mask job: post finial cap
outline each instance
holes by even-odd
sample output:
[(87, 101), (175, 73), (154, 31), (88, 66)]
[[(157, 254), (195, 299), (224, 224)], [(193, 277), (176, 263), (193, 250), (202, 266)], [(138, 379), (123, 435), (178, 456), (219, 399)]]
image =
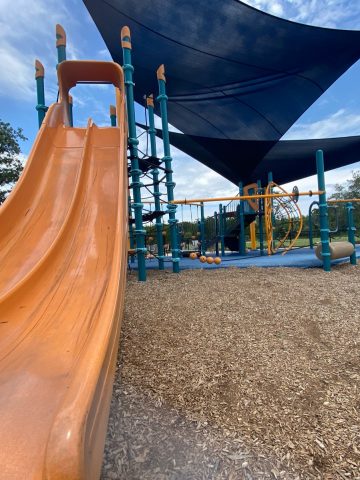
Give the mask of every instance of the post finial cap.
[(153, 94), (149, 94), (151, 95), (147, 96), (146, 101), (147, 106), (155, 107), (154, 106)]
[(116, 116), (116, 107), (114, 105), (110, 105), (110, 116)]
[(157, 78), (158, 80), (162, 80), (166, 82), (165, 72), (165, 68), (163, 63), (162, 65), (159, 66), (157, 70)]
[(44, 67), (42, 63), (37, 59), (35, 61), (35, 79), (42, 77), (42, 79), (45, 75), (44, 74)]
[(56, 27), (56, 47), (62, 46), (66, 46), (66, 34), (64, 28), (59, 24), (57, 24)]
[(131, 49), (131, 37), (130, 30), (128, 26), (124, 26), (121, 30), (121, 44), (123, 48), (126, 48)]

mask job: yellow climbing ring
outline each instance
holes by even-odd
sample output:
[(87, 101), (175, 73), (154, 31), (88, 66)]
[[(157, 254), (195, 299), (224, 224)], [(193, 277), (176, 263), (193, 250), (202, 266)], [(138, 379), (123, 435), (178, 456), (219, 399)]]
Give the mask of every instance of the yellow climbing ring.
[[(291, 241), (288, 247), (287, 246), (282, 254), (285, 254), (292, 249), (299, 237), (302, 230), (303, 222), (301, 211), (298, 205), (294, 200), (292, 195), (287, 192), (281, 187), (274, 182), (270, 182), (267, 187), (265, 193), (268, 195), (274, 192), (274, 188), (278, 189), (282, 193), (286, 195), (285, 197), (265, 198), (264, 205), (265, 215), (265, 225), (267, 244), (267, 250), (269, 255), (277, 252), (284, 244), (288, 238), (294, 226), (298, 224), (296, 235)], [(276, 246), (274, 245), (273, 236), (274, 227), (273, 222), (274, 203), (276, 203), (278, 208), (282, 210), (286, 215), (288, 221), (287, 225), (287, 229), (283, 237), (278, 241)]]

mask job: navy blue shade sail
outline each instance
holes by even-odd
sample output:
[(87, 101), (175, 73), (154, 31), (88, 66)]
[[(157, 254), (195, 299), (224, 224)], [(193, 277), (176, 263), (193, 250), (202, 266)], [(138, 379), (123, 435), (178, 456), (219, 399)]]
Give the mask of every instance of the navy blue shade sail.
[[(157, 93), (156, 69), (160, 64), (165, 63), (167, 85), (169, 122), (187, 135), (182, 139), (171, 134), (171, 142), (177, 142), (178, 147), (235, 183), (264, 177), (266, 171), (272, 170), (278, 182), (300, 178), (314, 172), (301, 157), (302, 142), (298, 144), (299, 152), (295, 157), (291, 146), (291, 157), (285, 158), (288, 144), (282, 142), (280, 148), (283, 157), (274, 158), (279, 154), (275, 144), (293, 124), (322, 94), (335, 81), (360, 57), (360, 32), (329, 29), (298, 24), (266, 14), (236, 0), (210, 1), (206, 0), (83, 0), (96, 24), (114, 60), (122, 65), (122, 52), (119, 33), (124, 24), (130, 27), (132, 40), (135, 87), (135, 100), (143, 105), (143, 96)], [(350, 163), (345, 155), (337, 160), (339, 166)], [(329, 159), (326, 155), (326, 168), (330, 169)], [(340, 139), (342, 147), (346, 140)], [(351, 146), (358, 143), (350, 140)]]

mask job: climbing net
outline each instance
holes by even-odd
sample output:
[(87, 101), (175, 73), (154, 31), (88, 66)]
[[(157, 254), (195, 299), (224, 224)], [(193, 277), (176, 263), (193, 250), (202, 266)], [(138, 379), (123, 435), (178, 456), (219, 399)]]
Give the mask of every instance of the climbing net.
[[(283, 254), (287, 253), (294, 246), (300, 235), (302, 230), (303, 222), (301, 211), (297, 203), (298, 196), (296, 196), (297, 188), (295, 187), (291, 195), (274, 182), (270, 182), (265, 191), (266, 195), (273, 193), (280, 193), (286, 195), (283, 197), (275, 197), (265, 198), (264, 204), (265, 224), (267, 243), (267, 250), (269, 255), (277, 252), (280, 248), (284, 248)], [(275, 242), (274, 234), (275, 230), (275, 223), (278, 231), (278, 235)], [(286, 242), (290, 243), (285, 247)]]

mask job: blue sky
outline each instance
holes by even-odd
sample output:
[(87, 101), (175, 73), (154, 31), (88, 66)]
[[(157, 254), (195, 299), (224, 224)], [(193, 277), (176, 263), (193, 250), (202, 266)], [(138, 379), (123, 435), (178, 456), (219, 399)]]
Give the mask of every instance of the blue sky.
[[(22, 145), (24, 156), (28, 154), (37, 132), (36, 91), (34, 75), (34, 61), (36, 57), (45, 65), (46, 101), (48, 105), (57, 99), (56, 72), (55, 24), (60, 23), (65, 28), (67, 35), (67, 54), (69, 59), (87, 59), (110, 60), (109, 54), (103, 41), (81, 0), (33, 0), (0, 0), (0, 63), (2, 67), (0, 73), (0, 118), (22, 128), (29, 141)], [(353, 135), (360, 134), (360, 63), (358, 62), (342, 77), (311, 107), (285, 135), (287, 139)], [(360, 30), (360, 0), (246, 0), (248, 4), (275, 15), (303, 23), (325, 27)], [(231, 195), (236, 192), (236, 187), (215, 173), (173, 148), (174, 166), (177, 198), (196, 196), (212, 196)], [(102, 85), (96, 86), (81, 86), (73, 91), (75, 125), (84, 125), (90, 115), (98, 125), (107, 125), (109, 104), (113, 102), (112, 87)], [(328, 190), (336, 182), (341, 183), (351, 176), (351, 171), (360, 168), (360, 163), (327, 173)], [(296, 182), (301, 189), (314, 189), (317, 180), (312, 177)], [(142, 109), (137, 110), (141, 120)], [(212, 205), (207, 211), (214, 210)]]

